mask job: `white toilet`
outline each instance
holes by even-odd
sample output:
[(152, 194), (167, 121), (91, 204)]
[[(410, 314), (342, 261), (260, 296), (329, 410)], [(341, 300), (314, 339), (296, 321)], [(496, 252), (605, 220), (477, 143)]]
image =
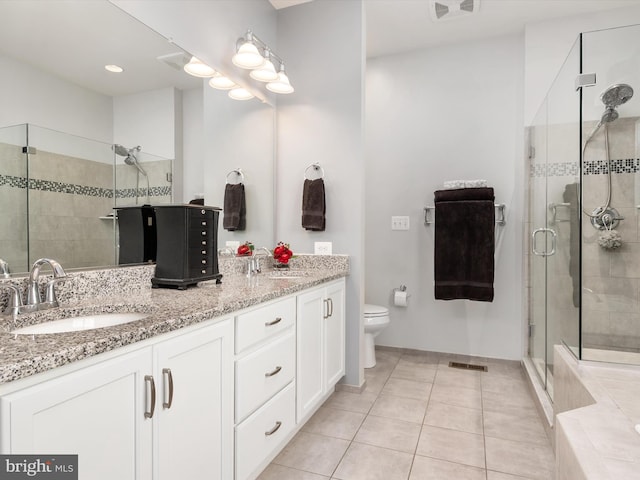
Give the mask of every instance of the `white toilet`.
[(375, 348), (375, 338), (383, 329), (389, 325), (390, 321), (388, 308), (376, 305), (368, 304), (364, 304), (364, 355), (365, 353), (364, 364), (364, 368), (371, 368), (376, 365)]

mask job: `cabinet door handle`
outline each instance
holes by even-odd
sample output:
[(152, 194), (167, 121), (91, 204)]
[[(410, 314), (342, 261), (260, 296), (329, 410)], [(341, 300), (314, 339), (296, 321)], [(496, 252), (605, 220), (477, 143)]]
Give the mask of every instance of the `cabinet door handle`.
[(147, 375), (144, 377), (145, 383), (149, 383), (150, 389), (150, 405), (149, 409), (145, 411), (144, 416), (145, 418), (149, 419), (153, 417), (155, 409), (156, 397), (156, 392), (154, 379), (152, 375)]
[(270, 430), (265, 432), (265, 436), (269, 436), (273, 434), (281, 427), (282, 423), (283, 422), (277, 421), (276, 420), (275, 426)]
[(282, 318), (281, 317), (277, 317), (272, 321), (267, 322), (266, 321), (265, 326), (272, 326), (277, 324), (281, 322), (282, 320)]
[(282, 369), (282, 367), (281, 366), (277, 366), (273, 371), (265, 373), (265, 377), (271, 377), (279, 373)]
[(328, 303), (329, 307), (330, 307), (328, 316), (331, 317), (332, 317), (334, 311), (333, 306), (333, 302), (332, 298), (329, 298), (327, 299)]
[(168, 391), (168, 401), (163, 403), (163, 409), (170, 409), (172, 405), (174, 388), (172, 372), (170, 368), (164, 368), (162, 371), (163, 375), (163, 379), (166, 378), (168, 379), (168, 390), (165, 381), (165, 391), (169, 390)]

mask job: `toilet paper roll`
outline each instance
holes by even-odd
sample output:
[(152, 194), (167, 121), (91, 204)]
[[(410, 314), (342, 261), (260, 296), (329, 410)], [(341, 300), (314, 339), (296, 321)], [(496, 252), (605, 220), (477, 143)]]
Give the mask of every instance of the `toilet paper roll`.
[(402, 307), (406, 307), (408, 304), (408, 295), (406, 291), (394, 290), (394, 305), (397, 306)]

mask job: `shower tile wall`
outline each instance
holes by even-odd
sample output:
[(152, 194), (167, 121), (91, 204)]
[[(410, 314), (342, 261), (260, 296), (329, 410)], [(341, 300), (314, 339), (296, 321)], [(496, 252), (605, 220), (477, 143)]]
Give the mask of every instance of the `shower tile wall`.
[[(138, 188), (136, 188), (136, 174), (137, 170), (132, 166), (124, 164), (116, 165), (116, 178), (117, 182), (116, 197), (116, 206), (129, 206), (147, 203), (147, 184), (146, 179), (143, 175), (139, 175)], [(166, 204), (172, 202), (172, 183), (171, 179), (172, 167), (172, 160), (158, 160), (156, 161), (144, 161), (140, 164), (149, 177), (150, 192), (150, 204)]]
[(28, 262), (26, 246), (27, 242), (27, 183), (26, 178), (27, 170), (25, 157), (22, 151), (22, 147), (5, 143), (0, 143), (0, 257), (8, 263), (12, 272), (26, 272)]
[(63, 266), (83, 267), (115, 264), (114, 230), (113, 221), (99, 218), (112, 213), (113, 201), (113, 165), (39, 150), (36, 155), (30, 155), (29, 172), (30, 183), (29, 196), (29, 237), (30, 258), (51, 257), (61, 262)]
[[(640, 244), (637, 208), (640, 203), (640, 184), (637, 180), (640, 164), (636, 147), (639, 118), (620, 118), (609, 125), (609, 143), (612, 162), (612, 191), (611, 204), (625, 218), (616, 229), (622, 235), (622, 246), (616, 250), (605, 250), (598, 245), (599, 231), (593, 228), (585, 214), (583, 221), (583, 289), (582, 293), (583, 313), (583, 341), (585, 347), (589, 347), (640, 352)], [(583, 206), (585, 211), (590, 212), (606, 200), (607, 180), (603, 130), (590, 141), (585, 153), (585, 170), (583, 178)], [(589, 132), (595, 127), (593, 123), (585, 124), (585, 132)]]

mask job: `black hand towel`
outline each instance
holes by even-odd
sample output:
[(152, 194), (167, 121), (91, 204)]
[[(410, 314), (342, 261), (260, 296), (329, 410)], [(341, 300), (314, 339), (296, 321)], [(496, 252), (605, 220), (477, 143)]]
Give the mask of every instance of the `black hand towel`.
[(237, 184), (226, 184), (224, 199), (224, 205), (223, 228), (229, 231), (244, 231), (246, 227), (246, 214), (245, 191), (244, 186), (241, 182)]
[(326, 214), (325, 189), (323, 178), (313, 180), (305, 179), (303, 188), (302, 209), (302, 225), (306, 230), (317, 231), (324, 231), (326, 223), (325, 212)]
[(435, 280), (435, 298), (443, 300), (464, 299), (492, 302), (494, 295), (493, 283), (494, 279), (495, 219), (494, 192), (492, 188), (466, 188), (462, 189), (435, 191), (435, 246), (434, 250)]

